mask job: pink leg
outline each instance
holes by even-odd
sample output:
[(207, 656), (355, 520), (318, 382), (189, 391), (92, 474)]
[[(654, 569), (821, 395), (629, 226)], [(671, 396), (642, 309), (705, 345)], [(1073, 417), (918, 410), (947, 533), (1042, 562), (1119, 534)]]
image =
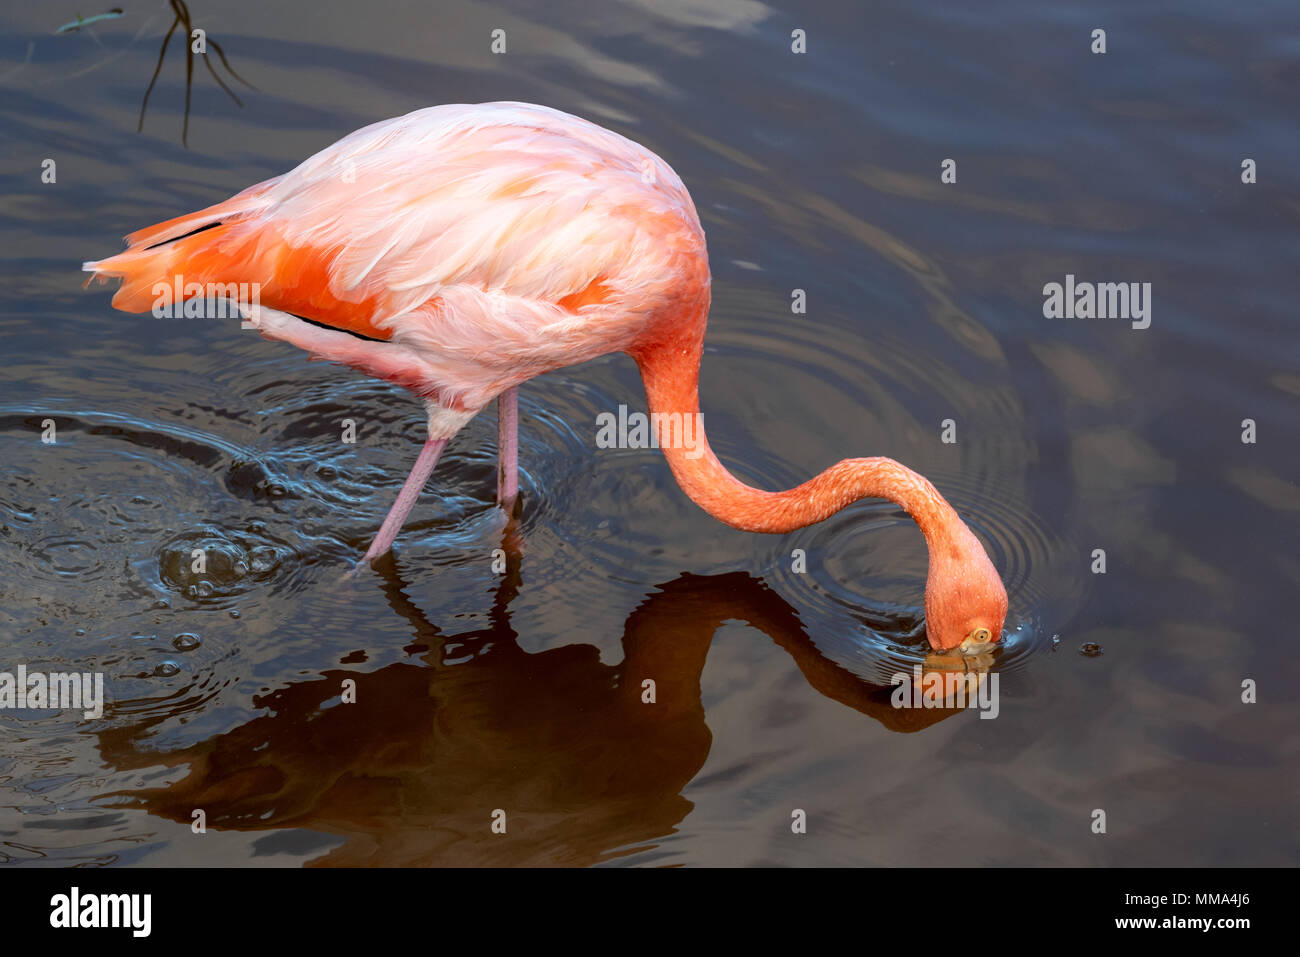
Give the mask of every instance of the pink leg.
[(510, 512), (518, 493), (518, 416), (517, 407), (518, 387), (513, 387), (500, 395), (498, 402), (498, 491), (497, 502)]
[(377, 535), (363, 558), (366, 563), (388, 551), (427, 482), (448, 439), (431, 439), (424, 445), (396, 500), (385, 518)]

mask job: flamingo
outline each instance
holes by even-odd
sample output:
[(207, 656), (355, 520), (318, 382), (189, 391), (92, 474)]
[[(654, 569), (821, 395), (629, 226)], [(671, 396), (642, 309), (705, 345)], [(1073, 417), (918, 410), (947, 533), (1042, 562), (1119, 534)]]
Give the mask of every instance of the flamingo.
[(424, 402), (429, 437), (362, 562), (388, 552), (449, 440), (494, 398), (499, 405), (498, 501), (509, 509), (517, 496), (517, 391), (536, 375), (615, 352), (628, 353), (640, 368), (649, 408), (663, 430), (692, 416), (698, 431), (690, 448), (666, 435), (660, 445), (680, 489), (708, 514), (740, 530), (779, 534), (817, 523), (863, 497), (890, 499), (911, 515), (926, 539), (929, 561), (924, 600), (927, 640), (935, 649), (979, 653), (1000, 639), (1007, 609), (1006, 589), (981, 543), (930, 481), (889, 457), (845, 459), (793, 489), (773, 492), (750, 487), (733, 476), (710, 450), (700, 424), (697, 384), (711, 292), (705, 238), (693, 201), (679, 176), (652, 151), (603, 127), (554, 109), (516, 102), (434, 106), (362, 128), (316, 154), (291, 171), (246, 189), (222, 203), (131, 233), (124, 253), (82, 266), (96, 276), (122, 279), (111, 304), (126, 313), (151, 311), (159, 284), (256, 283), (260, 301), (244, 313), (261, 335), (405, 387)]

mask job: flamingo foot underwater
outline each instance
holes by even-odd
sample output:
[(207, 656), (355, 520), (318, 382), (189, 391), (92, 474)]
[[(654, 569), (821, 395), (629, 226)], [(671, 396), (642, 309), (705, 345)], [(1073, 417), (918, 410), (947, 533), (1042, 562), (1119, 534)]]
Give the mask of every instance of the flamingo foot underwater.
[(736, 480), (710, 450), (699, 419), (697, 380), (711, 295), (705, 236), (686, 186), (663, 160), (639, 144), (579, 118), (541, 106), (507, 102), (431, 107), (360, 129), (282, 175), (250, 187), (224, 202), (129, 234), (126, 252), (82, 267), (98, 276), (122, 278), (112, 305), (127, 312), (151, 311), (158, 283), (210, 291), (212, 284), (253, 283), (259, 304), (245, 314), (262, 335), (405, 387), (425, 402), (429, 437), (364, 559), (387, 553), (451, 438), (494, 398), (499, 406), (498, 500), (508, 511), (517, 495), (517, 388), (539, 374), (621, 351), (638, 363), (650, 408), (667, 430), (693, 417), (694, 442), (661, 433), (660, 444), (678, 484), (705, 512), (738, 529), (779, 534), (817, 523), (863, 497), (889, 498), (908, 512), (925, 536), (930, 556), (924, 603), (931, 646), (978, 652), (1000, 639), (1008, 605), (1002, 581), (980, 542), (928, 479), (882, 456), (843, 460), (794, 489), (770, 493)]

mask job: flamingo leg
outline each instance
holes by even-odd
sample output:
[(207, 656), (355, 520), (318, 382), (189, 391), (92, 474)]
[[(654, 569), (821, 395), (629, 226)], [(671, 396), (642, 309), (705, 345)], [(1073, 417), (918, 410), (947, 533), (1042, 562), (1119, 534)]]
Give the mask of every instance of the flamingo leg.
[(518, 494), (518, 410), (517, 406), (518, 390), (516, 385), (500, 395), (498, 402), (498, 487), (497, 501), (507, 512), (511, 511)]
[[(408, 350), (392, 343), (360, 339), (343, 332), (321, 328), (284, 312), (262, 306), (249, 320), (263, 337), (288, 342), (310, 352), (315, 357), (342, 363), (379, 378), (398, 381), (416, 379), (423, 373), (422, 365)], [(425, 400), (430, 412), (430, 432), (442, 437), (427, 439), (403, 486), (363, 559), (364, 564), (388, 552), (419, 497), (451, 435), (474, 414), (444, 409)]]
[(382, 523), (379, 531), (363, 558), (363, 562), (368, 562), (388, 551), (427, 482), (448, 440), (429, 438), (423, 447), (396, 500)]

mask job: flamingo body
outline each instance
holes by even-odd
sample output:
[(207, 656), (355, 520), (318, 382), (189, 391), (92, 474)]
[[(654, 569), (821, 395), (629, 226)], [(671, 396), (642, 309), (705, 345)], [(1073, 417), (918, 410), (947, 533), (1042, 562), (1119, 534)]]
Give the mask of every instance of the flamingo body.
[[(124, 311), (148, 311), (156, 284), (181, 274), (185, 283), (258, 283), (261, 308), (251, 319), (262, 334), (404, 386), (426, 401), (430, 437), (366, 558), (386, 552), (449, 439), (493, 398), (502, 400), (501, 499), (513, 498), (515, 389), (536, 375), (613, 352), (628, 352), (638, 363), (653, 412), (698, 415), (698, 372), (710, 300), (710, 280), (704, 235), (691, 197), (673, 169), (645, 147), (582, 119), (549, 108), (519, 103), (437, 106), (362, 128), (280, 176), (251, 187), (221, 204), (130, 234), (126, 252), (83, 268), (124, 280), (112, 303)], [(682, 489), (710, 514), (738, 528), (778, 533), (816, 522), (864, 496), (888, 497), (906, 508), (925, 533), (931, 559), (926, 591), (927, 634), (934, 647), (983, 646), (1000, 637), (1006, 611), (1006, 590), (979, 542), (930, 482), (889, 458), (846, 459), (795, 489), (772, 493), (743, 485), (720, 464), (700, 432), (691, 453), (668, 441), (663, 450)]]
[(188, 282), (258, 282), (262, 306), (393, 344), (392, 360), (379, 373), (446, 409), (475, 412), (509, 388), (541, 373), (630, 347), (656, 317), (674, 311), (685, 290), (709, 286), (704, 237), (691, 198), (675, 173), (652, 152), (614, 133), (557, 110), (517, 103), (436, 106), (366, 127), (344, 138), (280, 177), (255, 185), (220, 205), (131, 234), (127, 253), (86, 267), (125, 278), (112, 303), (125, 311), (146, 311), (154, 299), (153, 284), (176, 271)]

